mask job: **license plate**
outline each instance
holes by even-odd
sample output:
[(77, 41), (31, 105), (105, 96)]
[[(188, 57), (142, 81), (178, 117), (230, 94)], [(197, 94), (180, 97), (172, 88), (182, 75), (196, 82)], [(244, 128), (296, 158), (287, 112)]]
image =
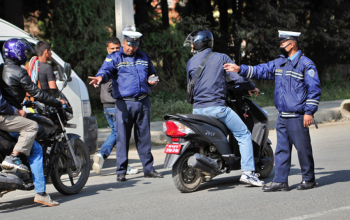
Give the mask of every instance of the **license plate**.
[(164, 153), (169, 154), (179, 154), (181, 150), (181, 144), (166, 144), (165, 148)]

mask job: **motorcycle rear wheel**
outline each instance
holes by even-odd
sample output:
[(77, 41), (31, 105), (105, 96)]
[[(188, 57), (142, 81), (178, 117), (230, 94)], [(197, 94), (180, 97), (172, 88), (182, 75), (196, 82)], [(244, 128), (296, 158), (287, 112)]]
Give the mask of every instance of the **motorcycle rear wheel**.
[(85, 185), (89, 177), (90, 171), (90, 160), (89, 151), (87, 147), (83, 141), (77, 138), (74, 143), (73, 148), (77, 161), (79, 165), (78, 169), (73, 167), (74, 163), (73, 159), (68, 149), (60, 153), (53, 172), (51, 176), (52, 182), (55, 187), (61, 194), (66, 195), (70, 195), (79, 193)]
[(260, 178), (265, 178), (269, 177), (270, 173), (271, 173), (274, 166), (274, 154), (272, 148), (270, 144), (266, 143), (266, 144), (263, 150), (264, 154), (272, 160), (272, 163), (271, 163), (264, 167), (256, 166), (256, 173), (258, 173), (260, 174)]
[(194, 152), (189, 151), (182, 155), (179, 159), (174, 165), (172, 169), (172, 177), (176, 187), (180, 192), (187, 193), (197, 190), (202, 181), (202, 177), (201, 172), (197, 169), (192, 168), (188, 166), (187, 162), (190, 157), (194, 155)]

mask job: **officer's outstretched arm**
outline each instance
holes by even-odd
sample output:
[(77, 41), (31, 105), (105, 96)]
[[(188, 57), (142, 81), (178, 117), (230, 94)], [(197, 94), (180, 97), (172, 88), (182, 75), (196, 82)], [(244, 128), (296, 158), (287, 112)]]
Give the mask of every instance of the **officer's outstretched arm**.
[(255, 66), (245, 65), (241, 65), (240, 68), (240, 72), (238, 72), (240, 76), (243, 76), (249, 78), (260, 80), (260, 79), (273, 80), (275, 79), (275, 60), (269, 62), (264, 64), (260, 64)]
[(305, 107), (304, 112), (305, 110), (305, 114), (312, 115), (317, 111), (321, 94), (320, 82), (319, 79), (317, 70), (315, 65), (314, 64), (310, 64), (305, 68), (304, 75), (304, 81), (307, 88), (307, 98)]
[(116, 53), (110, 53), (106, 58), (104, 62), (96, 75), (96, 77), (101, 76), (102, 78), (101, 84), (107, 83), (112, 76), (113, 71), (114, 71), (123, 65), (121, 64), (123, 63), (119, 63), (118, 60)]

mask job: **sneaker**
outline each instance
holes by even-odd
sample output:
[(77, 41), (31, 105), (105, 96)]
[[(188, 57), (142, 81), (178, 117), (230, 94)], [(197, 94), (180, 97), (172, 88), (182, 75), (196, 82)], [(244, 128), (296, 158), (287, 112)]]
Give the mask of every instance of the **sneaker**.
[(39, 195), (41, 194), (36, 194), (34, 200), (34, 202), (49, 206), (58, 206), (59, 204), (59, 203), (51, 199), (51, 197), (49, 195), (45, 193), (45, 196)]
[(250, 184), (250, 185), (263, 187), (264, 185), (264, 181), (260, 181), (258, 177), (260, 176), (260, 174), (253, 172), (243, 172), (240, 179), (240, 182)]
[(11, 172), (28, 172), (29, 170), (27, 166), (22, 164), (22, 162), (19, 157), (7, 156), (6, 157), (4, 161), (3, 161), (1, 165), (3, 169), (4, 169)]
[(93, 158), (94, 164), (93, 162), (92, 168), (96, 174), (101, 174), (101, 171), (104, 163), (104, 159), (102, 155), (99, 153), (98, 153), (94, 155)]
[(132, 168), (132, 167), (128, 165), (127, 168), (127, 174), (126, 172), (127, 175), (136, 174), (138, 173), (138, 169), (136, 168)]

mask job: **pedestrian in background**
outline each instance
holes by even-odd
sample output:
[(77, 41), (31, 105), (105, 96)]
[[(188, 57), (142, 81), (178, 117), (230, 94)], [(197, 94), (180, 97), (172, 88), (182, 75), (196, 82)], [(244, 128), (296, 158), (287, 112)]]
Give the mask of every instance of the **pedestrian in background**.
[(51, 48), (51, 44), (45, 41), (40, 41), (36, 44), (35, 49), (36, 53), (38, 57), (39, 67), (38, 73), (38, 77), (41, 87), (41, 89), (57, 89), (56, 80), (56, 78), (54, 74), (52, 66), (47, 63), (51, 61), (52, 53)]
[(276, 127), (277, 135), (277, 145), (275, 155), (275, 176), (270, 186), (264, 186), (262, 190), (266, 192), (277, 191), (289, 191), (288, 178), (291, 165), (291, 152), (293, 143), (297, 150), (299, 161), (302, 173), (302, 181), (297, 187), (298, 190), (304, 190), (314, 188), (317, 186), (315, 179), (314, 165), (309, 128), (313, 120), (313, 116), (318, 108), (321, 93), (319, 77), (315, 64), (298, 49), (298, 44), (299, 32), (279, 31), (280, 52), (283, 53), (274, 60), (267, 63), (254, 66), (227, 64), (224, 65), (224, 69), (228, 71), (237, 72), (242, 76), (259, 80), (262, 79), (275, 80), (275, 104), (279, 113)]
[[(106, 84), (102, 84), (101, 87), (100, 97), (103, 104), (104, 112), (105, 115), (110, 128), (111, 128), (111, 133), (106, 140), (102, 145), (98, 153), (94, 155), (93, 160), (94, 162), (92, 167), (96, 174), (100, 174), (103, 167), (104, 162), (108, 157), (116, 144), (117, 137), (116, 126), (115, 107), (116, 99), (113, 98), (112, 89), (112, 83), (110, 79)], [(106, 45), (107, 43), (107, 51), (109, 55), (114, 52), (120, 50), (121, 44), (119, 39), (113, 36), (108, 39)], [(139, 171), (133, 168), (128, 165), (126, 174), (135, 174)]]
[(161, 178), (164, 176), (154, 170), (153, 163), (153, 156), (151, 152), (150, 119), (151, 102), (149, 96), (151, 92), (151, 86), (156, 85), (158, 81), (155, 76), (156, 72), (151, 61), (147, 55), (138, 49), (142, 34), (134, 30), (122, 31), (124, 36), (123, 45), (120, 49), (120, 51), (109, 54), (95, 77), (88, 77), (93, 81), (89, 82), (96, 87), (101, 83), (106, 83), (112, 78), (113, 98), (117, 99), (115, 109), (117, 140), (117, 181), (126, 181), (125, 175), (127, 171), (129, 144), (132, 129), (134, 126), (134, 136), (137, 150), (143, 166), (144, 178)]

